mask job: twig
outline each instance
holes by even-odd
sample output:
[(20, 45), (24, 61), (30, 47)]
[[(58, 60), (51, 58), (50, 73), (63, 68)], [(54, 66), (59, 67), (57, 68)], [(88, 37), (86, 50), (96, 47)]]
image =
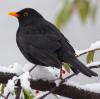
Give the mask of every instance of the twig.
[(52, 91), (50, 91), (44, 95), (37, 99), (43, 99), (50, 94), (55, 91), (56, 87), (55, 87), (50, 90)]
[(10, 94), (10, 92), (9, 92), (6, 97), (5, 99), (9, 99), (8, 98)]
[[(39, 98), (37, 99), (43, 99), (44, 98), (56, 90), (57, 87), (56, 86), (53, 88), (47, 93)], [(72, 77), (76, 75), (76, 74), (73, 73), (73, 74), (61, 80), (60, 85), (61, 85), (67, 80)]]
[[(61, 85), (62, 84), (67, 80), (75, 76), (80, 73), (80, 71), (76, 74), (74, 73), (65, 78), (61, 81)], [(87, 67), (91, 69), (97, 68), (100, 68), (100, 65), (96, 65), (98, 66), (93, 66)]]
[(57, 99), (59, 99), (59, 97), (55, 94), (51, 94)]
[(16, 91), (16, 98), (14, 99), (20, 99), (21, 89), (23, 89), (19, 86)]
[(36, 68), (34, 67), (38, 66), (36, 64), (28, 71), (30, 72), (34, 69)]
[(6, 99), (6, 97), (1, 94), (0, 93), (0, 97), (2, 97)]
[(88, 68), (92, 69), (96, 68), (100, 68), (100, 65), (96, 65), (98, 66), (91, 66)]
[(78, 57), (88, 53), (88, 52), (100, 50), (100, 48), (96, 48), (98, 49), (90, 49), (83, 52), (78, 55), (75, 56)]
[[(61, 85), (69, 79), (75, 76), (80, 73), (80, 71), (76, 74), (74, 73), (61, 80), (60, 85)], [(55, 87), (50, 90), (52, 91), (50, 91), (44, 95), (37, 99), (43, 99), (44, 98), (56, 90), (57, 87), (55, 85)], [(95, 68), (99, 68), (100, 66), (100, 65), (96, 65), (98, 66), (91, 66), (88, 68), (92, 69)]]

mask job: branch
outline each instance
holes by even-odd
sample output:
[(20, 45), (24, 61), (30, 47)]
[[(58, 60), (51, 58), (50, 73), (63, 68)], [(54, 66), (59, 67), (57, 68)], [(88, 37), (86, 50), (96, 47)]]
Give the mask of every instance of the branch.
[[(54, 94), (60, 95), (66, 97), (68, 97), (74, 99), (100, 99), (100, 93), (98, 93), (87, 91), (83, 89), (77, 88), (74, 86), (72, 86), (67, 84), (63, 84), (58, 87), (56, 87), (55, 91), (51, 92)], [(54, 82), (51, 82), (51, 83), (47, 81), (40, 80), (36, 81), (31, 80), (31, 86), (34, 90), (35, 89), (43, 91), (50, 91), (51, 90), (56, 86)]]
[(100, 48), (95, 48), (97, 49), (90, 49), (84, 50), (75, 56), (78, 57), (88, 53), (89, 52), (93, 51), (97, 51), (100, 50)]
[[(79, 74), (80, 72), (79, 70), (76, 75), (75, 73), (74, 73), (65, 78), (60, 82), (63, 83), (67, 80)], [(100, 65), (94, 65), (96, 66), (92, 66), (88, 67), (89, 69), (100, 68)]]
[[(40, 80), (32, 80), (31, 78), (30, 82), (32, 90), (33, 89), (44, 91), (50, 91), (54, 88), (56, 89), (52, 91), (53, 94), (62, 95), (60, 96), (68, 97), (74, 99), (100, 99), (100, 93), (92, 92), (88, 90), (86, 90), (82, 88), (80, 88), (76, 86), (63, 83), (64, 84), (62, 84), (58, 87), (55, 86), (57, 85), (53, 82)], [(12, 73), (8, 73), (0, 72), (0, 83), (6, 84), (8, 81), (8, 80), (13, 78), (13, 76), (18, 76), (16, 74)], [(20, 87), (20, 81), (18, 81), (19, 82), (15, 85), (19, 87)], [(97, 68), (97, 66), (93, 66), (93, 68)], [(99, 65), (98, 68), (100, 67)]]
[(0, 95), (0, 96), (6, 99), (6, 97), (1, 94)]
[(14, 99), (20, 99), (21, 89), (23, 89), (19, 86), (16, 90), (16, 98)]
[[(56, 87), (55, 91), (51, 92), (54, 94), (61, 95), (62, 96), (71, 98), (76, 99), (100, 99), (100, 93), (91, 92), (80, 88), (76, 88), (75, 86), (72, 86), (68, 84), (63, 84), (58, 87)], [(36, 81), (34, 80), (30, 80), (31, 86), (31, 88), (38, 90), (45, 91), (49, 91), (53, 89), (56, 85), (54, 82), (45, 81), (41, 80)], [(20, 86), (20, 83), (17, 83), (17, 86)]]
[[(75, 76), (81, 72), (79, 72), (76, 74), (74, 73), (70, 75), (63, 79), (62, 80), (60, 83), (60, 85), (61, 85), (69, 79)], [(43, 99), (48, 95), (52, 93), (56, 90), (56, 87), (55, 87), (52, 89), (47, 93), (39, 98), (37, 99)], [(100, 65), (97, 65), (93, 66), (88, 67), (91, 69), (95, 68), (99, 68), (100, 66)]]

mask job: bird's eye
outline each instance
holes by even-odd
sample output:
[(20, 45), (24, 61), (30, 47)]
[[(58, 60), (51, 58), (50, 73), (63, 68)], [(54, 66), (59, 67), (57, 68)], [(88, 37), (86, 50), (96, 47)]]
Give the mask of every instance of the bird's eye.
[(30, 14), (28, 12), (24, 12), (23, 16), (28, 16)]

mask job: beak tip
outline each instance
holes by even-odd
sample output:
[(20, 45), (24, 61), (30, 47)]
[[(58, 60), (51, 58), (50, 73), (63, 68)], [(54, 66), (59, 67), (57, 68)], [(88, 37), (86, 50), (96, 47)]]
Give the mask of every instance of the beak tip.
[(14, 16), (18, 17), (16, 16), (20, 16), (15, 12), (9, 12), (8, 15)]
[(9, 12), (8, 15), (11, 15), (11, 12)]

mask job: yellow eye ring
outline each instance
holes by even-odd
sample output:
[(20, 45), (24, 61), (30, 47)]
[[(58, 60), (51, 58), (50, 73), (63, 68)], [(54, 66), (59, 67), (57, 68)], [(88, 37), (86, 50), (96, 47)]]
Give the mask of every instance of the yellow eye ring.
[(28, 16), (29, 15), (28, 12), (26, 12), (22, 15), (24, 16)]

